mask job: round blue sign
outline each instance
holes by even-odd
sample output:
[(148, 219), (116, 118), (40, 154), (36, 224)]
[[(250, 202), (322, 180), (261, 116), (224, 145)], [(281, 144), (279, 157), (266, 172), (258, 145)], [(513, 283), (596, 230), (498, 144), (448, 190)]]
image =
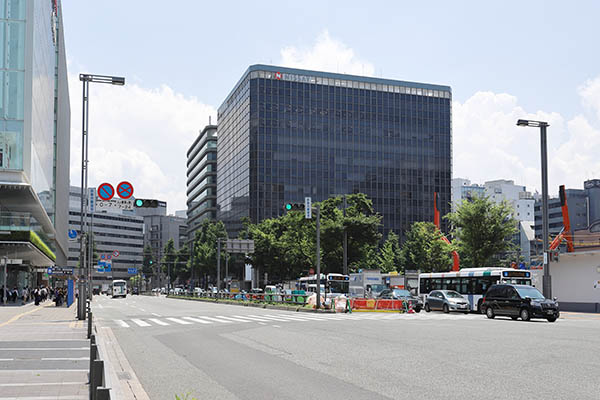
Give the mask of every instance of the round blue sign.
[(71, 239), (75, 239), (77, 236), (77, 231), (72, 229), (68, 230), (68, 237)]

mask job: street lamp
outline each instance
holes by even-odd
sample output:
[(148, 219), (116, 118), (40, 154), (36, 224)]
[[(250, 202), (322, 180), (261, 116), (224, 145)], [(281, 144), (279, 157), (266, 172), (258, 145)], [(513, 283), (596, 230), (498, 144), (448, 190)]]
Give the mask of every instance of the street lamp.
[(548, 184), (547, 161), (547, 133), (546, 128), (550, 125), (546, 122), (520, 119), (517, 122), (517, 126), (532, 127), (540, 127), (541, 155), (542, 194), (542, 232), (543, 254), (543, 293), (546, 298), (552, 298), (552, 291), (551, 278), (549, 268), (548, 243), (549, 232), (548, 211)]
[[(125, 78), (121, 77), (87, 74), (80, 74), (79, 77), (83, 84), (83, 103), (82, 126), (82, 161), (81, 184), (80, 219), (80, 270), (82, 272), (85, 264), (84, 241), (84, 212), (87, 218), (87, 193), (88, 171), (88, 132), (89, 100), (89, 82), (102, 83), (123, 86), (125, 83)], [(85, 281), (87, 275), (89, 280), (88, 285), (88, 289), (91, 293), (91, 269), (88, 265), (86, 275), (80, 273), (79, 278), (78, 315), (78, 320), (85, 320), (85, 299), (88, 297), (84, 294), (86, 290)]]

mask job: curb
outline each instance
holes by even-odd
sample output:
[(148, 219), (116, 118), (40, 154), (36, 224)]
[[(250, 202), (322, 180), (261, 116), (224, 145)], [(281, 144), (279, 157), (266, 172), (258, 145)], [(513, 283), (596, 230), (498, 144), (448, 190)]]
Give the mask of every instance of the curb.
[(219, 302), (218, 299), (214, 299), (187, 298), (172, 296), (167, 296), (167, 298), (182, 300), (196, 301), (212, 303), (218, 303), (227, 305), (231, 305), (247, 307), (251, 307), (269, 309), (274, 309), (292, 312), (298, 312), (321, 313), (332, 314), (336, 313), (332, 310), (316, 309), (310, 309), (299, 307), (296, 308), (292, 307), (281, 306), (273, 304), (242, 303), (242, 302), (237, 303), (235, 302)]

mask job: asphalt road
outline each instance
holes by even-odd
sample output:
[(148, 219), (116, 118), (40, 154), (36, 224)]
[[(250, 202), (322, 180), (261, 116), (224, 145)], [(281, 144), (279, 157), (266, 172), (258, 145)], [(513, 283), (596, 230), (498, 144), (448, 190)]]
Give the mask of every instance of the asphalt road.
[(110, 327), (150, 399), (169, 399), (188, 394), (190, 399), (390, 399), (600, 399), (600, 315), (566, 314), (554, 324), (544, 321), (523, 322), (498, 317), (491, 321), (482, 315), (444, 314), (435, 312), (418, 314), (358, 313), (339, 315), (320, 315), (143, 296), (128, 296), (125, 300), (96, 296), (92, 307), (98, 326)]

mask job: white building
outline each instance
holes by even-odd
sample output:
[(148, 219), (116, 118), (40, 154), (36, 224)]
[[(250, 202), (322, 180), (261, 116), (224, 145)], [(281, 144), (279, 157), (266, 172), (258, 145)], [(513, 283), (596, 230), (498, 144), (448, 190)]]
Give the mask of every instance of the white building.
[[(135, 268), (141, 270), (143, 258), (144, 234), (144, 217), (135, 215), (135, 211), (121, 211), (116, 209), (108, 211), (96, 211), (93, 215), (93, 235), (96, 247), (96, 253), (100, 255), (111, 256), (112, 266), (112, 272), (99, 272), (95, 267), (93, 271), (93, 285), (98, 286), (103, 283), (107, 283), (113, 279), (127, 279), (133, 275), (131, 268)], [(69, 229), (76, 230), (80, 235), (80, 188), (71, 186), (69, 200)], [(69, 245), (68, 267), (77, 267), (79, 260), (79, 241), (72, 241)], [(118, 256), (114, 256), (116, 251)]]
[(526, 190), (526, 186), (517, 185), (516, 186), (512, 180), (493, 180), (484, 183), (485, 191), (485, 195), (489, 197), (489, 199), (497, 203), (501, 203), (502, 201), (506, 201), (512, 205), (514, 209), (513, 218), (519, 221), (530, 221), (534, 220), (534, 208), (535, 200), (532, 194)]
[(451, 182), (451, 192), (452, 210), (455, 211), (457, 206), (465, 199), (470, 199), (476, 196), (481, 197), (485, 196), (485, 187), (477, 184), (472, 184), (470, 180), (462, 178), (454, 178)]

